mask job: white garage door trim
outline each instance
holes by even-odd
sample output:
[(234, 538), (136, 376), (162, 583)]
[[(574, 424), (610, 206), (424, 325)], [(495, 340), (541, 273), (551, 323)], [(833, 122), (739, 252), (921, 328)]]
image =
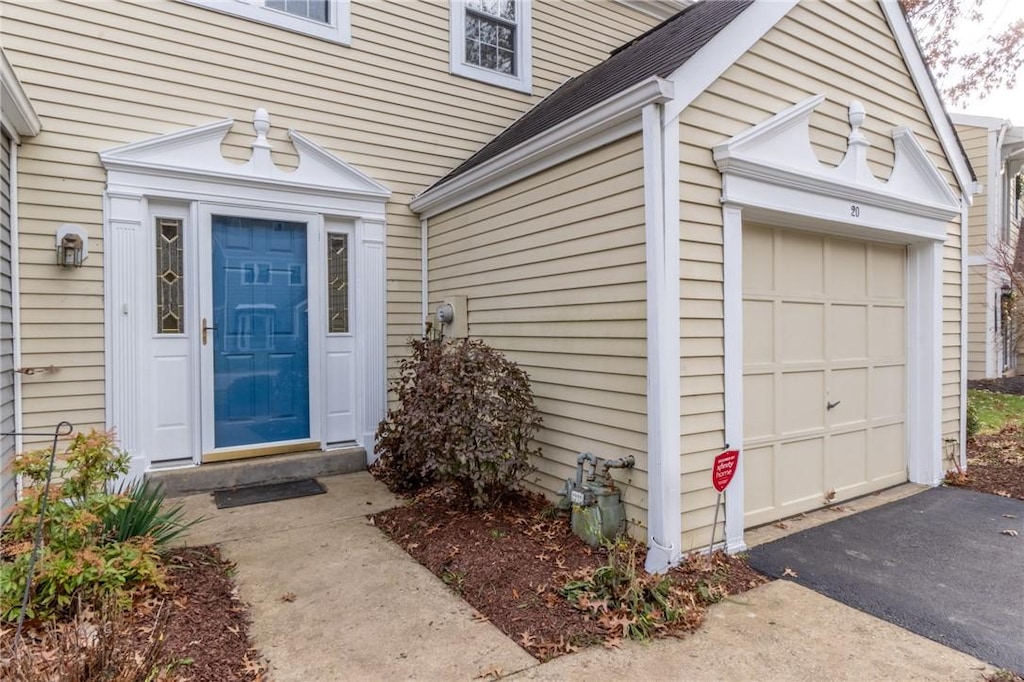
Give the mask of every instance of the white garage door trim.
[[(908, 345), (907, 362), (907, 458), (910, 481), (935, 485), (941, 478), (942, 271), (943, 244), (949, 222), (961, 213), (961, 203), (909, 129), (894, 129), (895, 164), (888, 183), (876, 180), (867, 163), (868, 142), (860, 130), (866, 114), (859, 102), (851, 104), (849, 147), (843, 162), (836, 168), (824, 167), (815, 157), (809, 134), (809, 119), (824, 95), (805, 100), (715, 147), (715, 160), (723, 176), (725, 388), (725, 429), (727, 442), (737, 448), (743, 441), (743, 359), (742, 226), (744, 219), (861, 239), (908, 245), (907, 277)], [(743, 536), (744, 500), (743, 466), (726, 493), (726, 541), (729, 552), (745, 549)]]

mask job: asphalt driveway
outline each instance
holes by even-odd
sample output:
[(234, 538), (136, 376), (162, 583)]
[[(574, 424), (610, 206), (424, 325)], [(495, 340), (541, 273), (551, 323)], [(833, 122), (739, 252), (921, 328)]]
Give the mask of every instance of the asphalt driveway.
[(918, 634), (1017, 673), (1024, 674), (1024, 501), (961, 489), (940, 487), (780, 539), (751, 549), (750, 564), (767, 575), (789, 579), (829, 597)]

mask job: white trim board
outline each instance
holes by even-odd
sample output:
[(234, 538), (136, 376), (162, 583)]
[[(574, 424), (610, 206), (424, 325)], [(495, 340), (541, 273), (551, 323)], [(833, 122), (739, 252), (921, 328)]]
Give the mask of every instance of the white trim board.
[[(235, 122), (229, 119), (101, 152), (100, 159), (108, 173), (104, 200), (104, 248), (105, 382), (106, 425), (118, 428), (123, 448), (133, 454), (131, 477), (139, 476), (158, 459), (164, 467), (198, 463), (204, 451), (199, 403), (203, 357), (197, 329), (204, 311), (197, 283), (202, 279), (199, 245), (212, 208), (250, 216), (295, 216), (307, 223), (311, 278), (321, 279), (326, 225), (342, 223), (354, 238), (352, 311), (355, 336), (353, 433), (372, 457), (375, 426), (384, 415), (386, 404), (385, 203), (391, 191), (297, 132), (289, 131), (299, 156), (298, 168), (286, 174), (274, 165), (266, 135), (270, 125), (268, 113), (258, 109), (254, 118), (253, 154), (247, 163), (240, 165), (226, 161), (220, 154), (220, 141)], [(155, 335), (151, 320), (152, 221), (158, 214), (185, 220), (185, 300), (188, 307), (184, 335)], [(181, 388), (193, 402), (164, 420), (152, 390), (158, 343), (160, 360), (172, 361), (190, 386)], [(311, 404), (311, 436), (319, 438), (323, 448), (332, 446), (324, 417), (331, 409)], [(311, 401), (321, 400), (326, 394), (319, 371), (311, 377)], [(320, 310), (310, 310), (310, 334), (326, 329), (319, 319)], [(310, 297), (313, 305), (324, 296)], [(310, 361), (314, 370), (323, 365)]]
[(17, 144), (20, 136), (30, 137), (38, 134), (42, 128), (41, 122), (33, 107), (4, 51), (0, 47), (0, 114), (4, 126), (12, 136), (12, 143)]

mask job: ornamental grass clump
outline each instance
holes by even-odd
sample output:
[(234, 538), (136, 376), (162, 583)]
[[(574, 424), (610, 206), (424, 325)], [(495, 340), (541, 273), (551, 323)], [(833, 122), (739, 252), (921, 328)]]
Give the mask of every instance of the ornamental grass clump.
[(0, 621), (17, 621), (29, 570), (37, 527), (42, 516), (41, 542), (32, 577), (26, 613), (27, 618), (50, 619), (69, 614), (73, 603), (95, 604), (112, 601), (126, 607), (137, 590), (165, 587), (165, 575), (160, 555), (164, 545), (187, 526), (173, 508), (167, 512), (158, 511), (164, 496), (145, 484), (125, 490), (113, 491), (112, 482), (129, 472), (129, 456), (116, 447), (114, 433), (94, 430), (74, 436), (63, 455), (58, 455), (59, 469), (51, 484), (45, 507), (42, 503), (49, 466), (49, 448), (20, 455), (15, 462), (13, 472), (24, 477), (23, 493), (0, 537)]
[(381, 456), (377, 469), (384, 480), (397, 492), (413, 492), (435, 482), (448, 486), (476, 508), (494, 506), (532, 470), (530, 458), (541, 453), (531, 441), (541, 422), (526, 372), (502, 354), (479, 340), (445, 340), (419, 339), (410, 342), (412, 354), (401, 362), (399, 375), (392, 384), (399, 403), (378, 427), (376, 452)]

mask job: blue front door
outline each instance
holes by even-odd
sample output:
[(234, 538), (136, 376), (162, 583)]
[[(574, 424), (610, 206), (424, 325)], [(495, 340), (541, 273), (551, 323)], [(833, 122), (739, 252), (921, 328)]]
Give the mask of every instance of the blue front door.
[(212, 264), (214, 400), (214, 445), (221, 448), (310, 438), (308, 317), (307, 238), (305, 223), (222, 216), (212, 216)]

